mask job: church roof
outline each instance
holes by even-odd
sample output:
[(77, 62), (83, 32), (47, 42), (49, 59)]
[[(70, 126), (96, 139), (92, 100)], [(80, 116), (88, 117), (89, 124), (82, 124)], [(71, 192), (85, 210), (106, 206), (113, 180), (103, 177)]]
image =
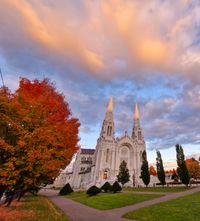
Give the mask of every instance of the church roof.
[(95, 151), (95, 149), (82, 149), (81, 147), (81, 154), (89, 154), (93, 155)]

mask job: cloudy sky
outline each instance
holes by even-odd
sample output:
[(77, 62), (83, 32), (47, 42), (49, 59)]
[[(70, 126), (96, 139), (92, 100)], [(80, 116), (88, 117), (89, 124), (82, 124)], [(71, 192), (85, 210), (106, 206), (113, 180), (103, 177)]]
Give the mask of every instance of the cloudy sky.
[(174, 145), (179, 142), (183, 145), (186, 155), (200, 153), (200, 5), (199, 0), (87, 0), (0, 0), (0, 64), (6, 85), (13, 90), (17, 88), (20, 76), (31, 79), (48, 77), (55, 83), (58, 90), (64, 93), (74, 116), (78, 117), (81, 123), (80, 138), (81, 147), (94, 148), (98, 137), (102, 121), (104, 117), (108, 100), (111, 94), (114, 99), (114, 112), (117, 137), (122, 135), (126, 129), (131, 133), (133, 121), (133, 108), (136, 101), (139, 103), (143, 130), (146, 141), (150, 162), (155, 162), (155, 149), (160, 149), (165, 161), (171, 162), (175, 157)]

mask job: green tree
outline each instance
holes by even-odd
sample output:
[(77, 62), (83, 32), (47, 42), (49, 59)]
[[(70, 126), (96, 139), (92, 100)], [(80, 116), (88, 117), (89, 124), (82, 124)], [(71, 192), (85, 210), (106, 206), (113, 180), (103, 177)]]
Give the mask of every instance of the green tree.
[(129, 171), (127, 167), (127, 163), (123, 160), (120, 165), (119, 168), (119, 175), (118, 173), (117, 177), (118, 183), (119, 181), (122, 185), (122, 186), (129, 181), (130, 176)]
[(161, 184), (161, 185), (165, 185), (166, 184), (165, 179), (165, 173), (163, 165), (163, 163), (161, 155), (159, 151), (157, 151), (156, 165), (157, 171), (157, 176)]
[(182, 183), (186, 185), (187, 186), (188, 186), (190, 179), (189, 171), (188, 170), (186, 165), (185, 158), (182, 146), (178, 144), (176, 146), (177, 166), (178, 166), (177, 168), (177, 172)]
[(142, 156), (142, 163), (141, 170), (141, 174), (140, 178), (144, 181), (143, 182), (146, 186), (147, 187), (150, 181), (150, 174), (148, 164), (146, 151), (143, 151)]

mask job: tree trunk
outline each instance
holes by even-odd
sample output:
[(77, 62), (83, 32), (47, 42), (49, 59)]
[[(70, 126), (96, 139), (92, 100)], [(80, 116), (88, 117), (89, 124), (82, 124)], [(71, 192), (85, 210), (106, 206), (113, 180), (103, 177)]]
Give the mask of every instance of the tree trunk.
[(26, 190), (21, 190), (21, 192), (20, 192), (17, 200), (19, 203), (22, 197), (23, 197), (26, 192)]
[(6, 186), (4, 186), (0, 185), (0, 200), (1, 198), (2, 197), (4, 192), (6, 188)]

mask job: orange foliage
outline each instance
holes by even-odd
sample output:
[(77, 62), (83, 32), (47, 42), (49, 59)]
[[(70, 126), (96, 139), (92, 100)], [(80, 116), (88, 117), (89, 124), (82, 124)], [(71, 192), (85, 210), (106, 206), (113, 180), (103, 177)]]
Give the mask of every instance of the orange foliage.
[(186, 165), (190, 174), (191, 178), (196, 179), (200, 179), (200, 166), (198, 161), (193, 158), (189, 158), (191, 159), (186, 159)]
[(4, 100), (4, 109), (0, 109), (0, 113), (4, 118), (5, 128), (9, 124), (14, 135), (5, 139), (4, 133), (2, 133), (0, 141), (0, 146), (3, 146), (4, 150), (12, 152), (0, 167), (0, 184), (22, 183), (27, 186), (32, 185), (38, 185), (42, 183), (47, 183), (58, 175), (60, 169), (64, 167), (70, 162), (73, 155), (78, 150), (78, 129), (80, 125), (77, 119), (72, 117), (68, 105), (65, 101), (63, 95), (57, 92), (53, 84), (46, 79), (41, 81), (37, 80), (31, 81), (22, 77), (18, 90), (12, 96), (7, 91), (7, 94), (3, 93), (0, 94), (0, 101)]
[(166, 170), (165, 173), (173, 174), (177, 174), (177, 170), (173, 168), (174, 169)]
[(187, 165), (188, 165), (196, 161), (194, 158), (188, 158), (190, 159), (186, 159), (185, 161)]
[(154, 167), (151, 165), (149, 169), (150, 175), (157, 176), (157, 173)]

